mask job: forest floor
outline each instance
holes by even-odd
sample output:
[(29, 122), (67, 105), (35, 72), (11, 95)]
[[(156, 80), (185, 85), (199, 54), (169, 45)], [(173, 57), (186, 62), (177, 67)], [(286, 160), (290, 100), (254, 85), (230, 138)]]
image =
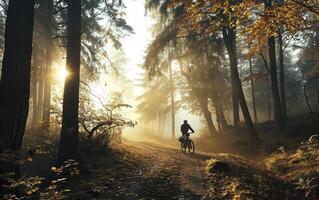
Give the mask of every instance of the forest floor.
[[(298, 178), (307, 175), (318, 174), (319, 150), (317, 145), (314, 151), (305, 151), (295, 154), (280, 154), (269, 157), (270, 168), (266, 167), (266, 162), (228, 153), (209, 153), (197, 152), (193, 155), (182, 153), (177, 145), (173, 146), (142, 142), (125, 141), (121, 144), (117, 145), (106, 151), (95, 150), (87, 152), (82, 152), (82, 162), (79, 175), (70, 177), (58, 189), (63, 190), (69, 190), (62, 199), (83, 200), (103, 200), (179, 200), (216, 199), (220, 200), (229, 199), (243, 200), (250, 199), (267, 199), (271, 200), (290, 199), (304, 199), (305, 189), (316, 195), (317, 188), (317, 179), (311, 184), (303, 184), (304, 189), (298, 190), (296, 182)], [(54, 159), (48, 159), (49, 155), (34, 155), (33, 161), (21, 167), (22, 175), (47, 177), (50, 173), (50, 169), (54, 164)], [(303, 155), (309, 155), (313, 158), (305, 163)], [(287, 178), (287, 174), (294, 174), (291, 178)], [(317, 199), (317, 197), (306, 199)]]
[[(195, 154), (185, 154), (180, 151), (178, 141), (167, 139), (140, 142), (125, 140), (120, 144), (114, 145), (109, 149), (105, 150), (95, 146), (81, 146), (82, 162), (79, 175), (68, 179), (60, 189), (71, 189), (66, 194), (66, 199), (79, 200), (104, 200), (164, 200), (231, 199), (241, 200), (252, 199), (268, 199), (272, 200), (289, 199), (318, 199), (319, 191), (319, 142), (314, 144), (300, 144), (301, 141), (307, 141), (310, 135), (317, 130), (318, 115), (313, 115), (307, 120), (295, 119), (284, 133), (275, 130), (272, 124), (266, 123), (259, 126), (264, 143), (258, 147), (250, 146), (248, 142), (237, 140), (226, 141), (227, 137), (234, 139), (234, 135), (225, 135), (217, 140), (215, 137), (194, 138), (195, 145), (199, 147)], [(33, 177), (38, 176), (49, 178), (50, 169), (54, 164), (58, 141), (58, 137), (53, 138), (38, 134), (27, 134), (25, 141), (26, 147), (41, 145), (56, 150), (50, 155), (35, 155), (32, 161), (21, 167), (21, 174)], [(239, 138), (243, 138), (243, 133), (236, 133)], [(228, 145), (232, 149), (226, 149)]]
[(182, 153), (179, 149), (169, 148), (157, 145), (138, 142), (130, 142), (126, 141), (118, 147), (114, 148), (112, 154), (98, 159), (94, 158), (86, 164), (90, 170), (81, 174), (79, 178), (79, 184), (70, 183), (69, 186), (72, 192), (69, 199), (122, 199), (145, 199), (149, 200), (154, 199), (161, 199), (165, 200), (174, 199), (205, 199), (205, 195), (208, 188), (206, 184), (207, 182), (204, 162), (210, 158), (205, 154), (196, 154), (192, 155)]
[(89, 170), (80, 173), (80, 177), (69, 183), (68, 187), (72, 192), (68, 195), (70, 199), (75, 199), (84, 200), (88, 199), (141, 200), (177, 200), (218, 199), (222, 200), (227, 199), (238, 199), (242, 200), (251, 199), (303, 199), (304, 195), (302, 191), (298, 191), (293, 183), (282, 176), (277, 176), (274, 172), (267, 169), (263, 163), (258, 163), (253, 160), (231, 154), (210, 154), (199, 152), (193, 155), (183, 153), (177, 148), (147, 143), (126, 141), (121, 145), (113, 149), (112, 153), (105, 157), (96, 158), (92, 157), (87, 164)]

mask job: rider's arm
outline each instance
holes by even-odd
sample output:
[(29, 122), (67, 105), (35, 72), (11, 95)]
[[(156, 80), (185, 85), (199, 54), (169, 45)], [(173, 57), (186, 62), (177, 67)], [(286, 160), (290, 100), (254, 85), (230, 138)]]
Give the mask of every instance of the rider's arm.
[(192, 132), (193, 134), (195, 132), (189, 124), (189, 128)]

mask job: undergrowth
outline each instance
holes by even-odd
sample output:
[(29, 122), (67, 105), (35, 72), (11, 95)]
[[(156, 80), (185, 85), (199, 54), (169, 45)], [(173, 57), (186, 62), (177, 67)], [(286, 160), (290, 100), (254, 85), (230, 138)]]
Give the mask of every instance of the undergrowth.
[(270, 155), (264, 160), (265, 164), (269, 170), (273, 171), (277, 174), (288, 179), (296, 185), (296, 189), (303, 191), (305, 198), (312, 199), (319, 199), (319, 145), (318, 141), (313, 141), (309, 140), (311, 141), (302, 142), (299, 148), (291, 152), (287, 152), (283, 147), (279, 148), (276, 152)]

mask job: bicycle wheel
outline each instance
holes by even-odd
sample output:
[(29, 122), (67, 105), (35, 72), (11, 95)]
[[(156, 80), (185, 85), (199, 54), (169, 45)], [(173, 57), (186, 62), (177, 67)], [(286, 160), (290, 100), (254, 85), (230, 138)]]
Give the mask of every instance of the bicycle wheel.
[(187, 147), (185, 143), (185, 141), (183, 142), (181, 142), (181, 149), (183, 153), (186, 153)]
[(191, 140), (189, 140), (188, 145), (188, 149), (189, 153), (192, 153), (192, 155), (195, 151), (195, 146), (193, 141)]

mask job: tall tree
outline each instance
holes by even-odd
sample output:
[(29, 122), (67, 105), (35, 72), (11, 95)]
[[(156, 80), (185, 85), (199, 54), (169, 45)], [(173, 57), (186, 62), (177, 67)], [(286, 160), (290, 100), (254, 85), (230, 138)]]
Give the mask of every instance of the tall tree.
[[(256, 103), (255, 89), (255, 85), (254, 80), (252, 77), (250, 81), (251, 87), (251, 94), (252, 98), (253, 110), (255, 123), (258, 122), (257, 112)], [(250, 76), (253, 76), (254, 75), (252, 63), (252, 59), (250, 57), (249, 59), (249, 66)]]
[[(282, 128), (285, 124), (285, 113), (286, 111), (284, 91), (284, 74), (283, 67), (280, 73), (281, 91), (279, 90), (277, 72), (276, 42), (275, 38), (279, 35), (279, 44), (280, 42), (280, 35), (282, 30), (285, 30), (285, 35), (292, 36), (299, 32), (299, 31), (309, 29), (309, 28), (313, 22), (314, 16), (309, 14), (309, 10), (295, 1), (288, 0), (284, 1), (265, 0), (263, 1), (247, 1), (249, 0), (240, 2), (242, 8), (238, 12), (234, 12), (237, 20), (236, 24), (239, 24), (242, 29), (242, 34), (247, 36), (247, 40), (250, 45), (250, 55), (257, 52), (260, 53), (263, 49), (268, 48), (269, 67), (268, 69), (270, 77), (275, 120), (279, 128)], [(279, 55), (280, 59), (279, 64), (283, 63), (283, 55)], [(314, 1), (309, 1), (310, 5), (314, 5)], [(256, 12), (256, 7), (259, 7), (260, 12)], [(255, 20), (250, 20), (252, 18)]]
[(236, 93), (240, 104), (243, 116), (245, 120), (246, 124), (250, 131), (249, 132), (250, 137), (251, 141), (255, 142), (259, 140), (258, 136), (255, 129), (253, 122), (250, 115), (246, 100), (244, 94), (241, 82), (238, 71), (238, 65), (236, 49), (236, 33), (232, 28), (228, 28), (224, 27), (222, 31), (223, 33), (224, 42), (228, 53), (229, 54), (231, 75), (234, 80), (232, 87), (234, 87)]
[(175, 101), (174, 90), (173, 79), (172, 64), (173, 63), (169, 62), (169, 67), (168, 65), (169, 73), (170, 89), (170, 93), (171, 107), (172, 129), (172, 138), (175, 138)]
[(270, 89), (271, 91), (270, 80), (268, 73), (266, 76), (267, 76), (266, 83), (267, 81), (267, 105), (268, 115), (268, 119), (271, 120), (272, 118), (272, 111), (271, 107), (272, 109), (271, 100), (271, 94)]
[(79, 97), (80, 69), (81, 41), (81, 0), (69, 0), (68, 5), (67, 12), (68, 10), (67, 19), (67, 66), (66, 68), (69, 73), (69, 75), (65, 80), (63, 100), (63, 104), (62, 125), (58, 158), (57, 163), (61, 166), (67, 159), (79, 159), (78, 142), (78, 119)]
[(7, 5), (4, 1), (2, 5), (0, 8), (0, 57), (4, 56), (3, 55), (4, 45), (4, 37), (5, 33), (4, 35), (5, 27), (5, 21), (7, 13), (6, 14), (7, 10)]
[[(44, 69), (45, 71), (44, 59), (45, 55), (43, 51), (41, 51), (40, 53), (39, 51), (40, 60), (39, 64), (38, 81), (38, 115), (39, 122), (41, 123), (43, 115), (43, 109), (44, 91)], [(43, 48), (42, 46), (41, 49)]]
[[(212, 117), (211, 113), (208, 108), (208, 94), (207, 90), (203, 87), (201, 87), (201, 83), (199, 81), (201, 75), (203, 75), (201, 68), (195, 65), (194, 65), (192, 70), (188, 71), (184, 69), (183, 68), (181, 60), (180, 62), (180, 70), (183, 76), (186, 78), (188, 86), (189, 86), (191, 94), (196, 98), (196, 102), (197, 102), (206, 122), (208, 130), (211, 135), (213, 135), (217, 133), (217, 131), (213, 123)], [(201, 77), (202, 80), (205, 77)], [(201, 66), (203, 65), (198, 64)], [(185, 67), (189, 68), (188, 66)]]
[(225, 86), (225, 77), (222, 72), (221, 74), (221, 70), (223, 64), (222, 60), (224, 60), (224, 50), (221, 48), (219, 48), (222, 43), (222, 40), (218, 38), (217, 40), (213, 38), (209, 38), (209, 40), (208, 41), (204, 43), (206, 48), (205, 49), (205, 56), (207, 60), (206, 68), (208, 77), (209, 77), (210, 86), (211, 88), (210, 97), (209, 97), (212, 102), (215, 109), (217, 124), (218, 124), (218, 128), (220, 131), (223, 129), (229, 128), (227, 121), (224, 114), (222, 99), (222, 93), (224, 92)]
[[(268, 39), (268, 43), (269, 63), (269, 71), (271, 82), (271, 87), (273, 99), (274, 107), (274, 111), (275, 121), (276, 121), (279, 128), (283, 128), (284, 124), (285, 124), (284, 119), (282, 112), (280, 95), (278, 85), (277, 69), (276, 44), (275, 37), (271, 35)], [(265, 0), (265, 8), (268, 9), (272, 7), (272, 0)]]
[(50, 126), (50, 112), (51, 92), (51, 83), (52, 75), (51, 77), (52, 65), (52, 54), (53, 42), (52, 37), (53, 27), (52, 29), (53, 23), (53, 0), (46, 0), (44, 5), (45, 5), (47, 11), (46, 22), (46, 30), (45, 34), (46, 42), (46, 55), (45, 82), (44, 94), (43, 113), (43, 124), (46, 129)]
[(28, 114), (30, 86), (30, 80), (32, 45), (33, 34), (34, 14), (34, 0), (10, 0), (9, 3), (5, 28), (5, 47), (2, 66), (0, 88), (0, 138), (2, 141), (3, 148), (7, 150), (17, 150), (21, 148), (25, 128)]
[(280, 31), (278, 35), (279, 54), (279, 76), (280, 90), (280, 94), (281, 104), (282, 114), (285, 121), (287, 117), (286, 94), (285, 93), (285, 78), (284, 61), (284, 53), (283, 40), (282, 31)]
[[(150, 125), (149, 121), (150, 122), (158, 120), (159, 124), (160, 135), (165, 135), (163, 134), (165, 122), (167, 118), (171, 113), (170, 93), (171, 89), (170, 84), (169, 77), (165, 76), (161, 76), (150, 79), (148, 75), (146, 74), (142, 81), (141, 79), (142, 85), (145, 89), (145, 93), (136, 99), (140, 102), (136, 109), (141, 113), (139, 121), (147, 122), (147, 126), (143, 126), (149, 129)], [(175, 109), (178, 110), (177, 103), (179, 102), (175, 102)], [(154, 134), (158, 133), (155, 130)]]
[(46, 30), (45, 20), (47, 19), (47, 10), (45, 7), (46, 0), (44, 1), (38, 2), (36, 7), (34, 20), (34, 25), (33, 36), (34, 34), (32, 60), (31, 74), (32, 90), (31, 89), (33, 99), (32, 102), (33, 102), (32, 107), (33, 112), (32, 122), (33, 126), (38, 126), (42, 122), (43, 110), (44, 89), (45, 79), (44, 75), (46, 66), (45, 65), (45, 52), (46, 46), (45, 42), (46, 38), (44, 37)]
[(239, 117), (239, 103), (238, 96), (239, 94), (236, 87), (237, 82), (236, 81), (237, 78), (234, 70), (237, 70), (237, 74), (238, 72), (238, 67), (236, 38), (236, 33), (234, 29), (232, 28), (227, 27), (223, 27), (223, 37), (226, 48), (229, 55), (230, 67), (231, 78), (232, 92), (232, 97), (233, 115), (234, 127), (238, 127), (239, 125), (240, 118)]
[[(205, 36), (222, 31), (223, 38), (230, 61), (230, 70), (232, 82), (233, 96), (233, 101), (234, 123), (238, 119), (236, 101), (238, 100), (247, 126), (249, 129), (250, 137), (253, 142), (259, 140), (247, 106), (241, 82), (238, 71), (237, 45), (236, 26), (236, 21), (237, 17), (234, 16), (235, 11), (231, 8), (237, 5), (237, 2), (232, 1), (225, 3), (221, 2), (201, 1), (196, 1), (195, 3), (183, 2), (178, 0), (171, 2), (172, 6), (181, 7), (184, 12), (182, 21), (177, 18), (179, 29), (179, 33), (182, 34), (195, 32), (197, 34)], [(207, 8), (210, 12), (201, 12)]]
[(39, 74), (38, 76), (39, 66), (39, 56), (34, 56), (38, 54), (39, 50), (37, 45), (33, 45), (32, 61), (31, 74), (31, 80), (32, 86), (31, 90), (32, 94), (32, 125), (35, 126), (39, 123), (38, 118), (39, 120), (38, 115), (39, 114), (38, 107), (38, 80)]

